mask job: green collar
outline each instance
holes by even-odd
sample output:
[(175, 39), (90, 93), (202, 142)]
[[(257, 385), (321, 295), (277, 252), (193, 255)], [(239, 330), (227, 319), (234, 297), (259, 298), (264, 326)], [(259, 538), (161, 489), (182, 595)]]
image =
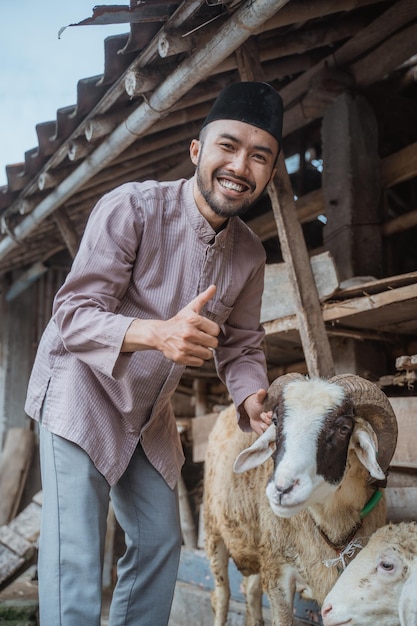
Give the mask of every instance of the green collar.
[(378, 489), (371, 497), (360, 512), (360, 518), (362, 519), (368, 515), (374, 508), (378, 503), (382, 497), (383, 494), (381, 490)]

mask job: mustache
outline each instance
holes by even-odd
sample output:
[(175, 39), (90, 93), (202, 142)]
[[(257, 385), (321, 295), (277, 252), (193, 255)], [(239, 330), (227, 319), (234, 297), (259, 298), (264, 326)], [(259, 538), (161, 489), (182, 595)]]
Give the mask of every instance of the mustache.
[(246, 185), (250, 188), (253, 193), (257, 187), (251, 180), (247, 178), (242, 176), (238, 176), (229, 172), (225, 170), (217, 169), (219, 170), (215, 170), (214, 175), (215, 178), (223, 177), (227, 178), (238, 183), (242, 183)]

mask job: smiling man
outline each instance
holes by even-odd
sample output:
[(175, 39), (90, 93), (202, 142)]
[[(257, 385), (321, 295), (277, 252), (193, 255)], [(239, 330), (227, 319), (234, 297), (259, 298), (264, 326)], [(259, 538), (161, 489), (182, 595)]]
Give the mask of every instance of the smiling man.
[(260, 196), (273, 176), (281, 142), (283, 101), (274, 89), (263, 82), (234, 83), (221, 92), (203, 125), (199, 138), (192, 141), (189, 155), (197, 170), (191, 179), (168, 182), (147, 181), (127, 183), (105, 195), (93, 209), (71, 271), (55, 298), (52, 317), (40, 342), (29, 385), (25, 411), (41, 424), (40, 436), (43, 501), (38, 571), (39, 577), (40, 621), (44, 626), (100, 626), (102, 567), (109, 497), (126, 540), (126, 552), (118, 562), (117, 579), (110, 610), (109, 626), (165, 626), (168, 622), (180, 554), (181, 540), (176, 486), (184, 458), (170, 401), (186, 366), (199, 366), (213, 357), (219, 377), (225, 383), (235, 403), (241, 428), (261, 433), (270, 424), (270, 417), (261, 411), (268, 381), (262, 345), (264, 333), (259, 321), (266, 254), (258, 238), (239, 218)]

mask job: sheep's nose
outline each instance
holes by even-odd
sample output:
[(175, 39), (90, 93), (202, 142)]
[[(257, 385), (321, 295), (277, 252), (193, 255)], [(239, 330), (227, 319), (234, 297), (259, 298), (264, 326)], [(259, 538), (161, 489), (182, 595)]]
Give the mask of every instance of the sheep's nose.
[(327, 616), (332, 610), (332, 606), (331, 604), (327, 604), (322, 607), (321, 612), (323, 618)]
[(276, 484), (275, 487), (280, 496), (286, 495), (291, 492), (296, 482), (292, 482), (287, 485), (282, 484)]

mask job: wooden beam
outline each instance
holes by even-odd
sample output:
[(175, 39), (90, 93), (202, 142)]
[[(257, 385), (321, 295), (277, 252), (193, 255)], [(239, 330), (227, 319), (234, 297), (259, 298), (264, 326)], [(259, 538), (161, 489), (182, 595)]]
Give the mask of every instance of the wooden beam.
[(0, 527), (0, 591), (6, 587), (36, 561), (39, 532), (40, 532), (40, 523), (42, 500), (42, 493), (40, 492), (33, 497), (31, 503), (16, 517), (7, 524)]
[[(417, 176), (417, 143), (413, 143), (399, 151), (382, 159), (381, 164), (381, 182), (384, 189), (390, 188), (399, 183)], [(298, 220), (302, 223), (306, 223), (315, 219), (320, 215), (325, 215), (324, 197), (320, 188), (298, 198), (295, 202)], [(248, 224), (260, 238), (263, 242), (276, 235), (276, 225), (273, 214), (269, 212), (249, 221)], [(415, 227), (417, 223), (417, 211), (412, 211), (381, 225), (382, 235), (387, 236)]]
[[(335, 374), (334, 365), (329, 342), (322, 317), (319, 297), (306, 245), (300, 224), (297, 218), (293, 192), (281, 145), (277, 165), (277, 174), (274, 180), (268, 186), (268, 192), (277, 227), (278, 234), (284, 261), (288, 272), (289, 282), (292, 292), (303, 350), (305, 359), (310, 376), (318, 376), (329, 377)], [(247, 41), (240, 48), (237, 58), (240, 75), (243, 80), (263, 80), (263, 71), (255, 50)]]
[(384, 158), (381, 163), (381, 183), (383, 188), (387, 189), (392, 187), (401, 182), (408, 180), (417, 176), (417, 141), (400, 150)]
[[(411, 0), (401, 0), (384, 12), (366, 28), (362, 29), (357, 35), (351, 38), (331, 55), (323, 59), (312, 68), (304, 73), (281, 90), (281, 94), (287, 107), (295, 102), (308, 91), (311, 81), (316, 74), (327, 67), (343, 67), (348, 65), (371, 48), (376, 46), (383, 40), (406, 24), (410, 22), (410, 16), (415, 15), (417, 5)], [(363, 76), (363, 60), (360, 65), (355, 68), (359, 78)], [(291, 4), (282, 10), (278, 17), (282, 17), (283, 12), (296, 9), (296, 5)], [(342, 10), (341, 4), (337, 5)], [(365, 75), (364, 80), (368, 80)]]
[(77, 252), (79, 244), (79, 237), (65, 208), (61, 206), (55, 211), (53, 216), (56, 223), (72, 258), (74, 258)]
[[(330, 303), (324, 303), (322, 306), (322, 316), (324, 321), (328, 323), (339, 323), (339, 321), (345, 319), (349, 322), (349, 317), (353, 317), (360, 313), (373, 311), (387, 306), (417, 299), (417, 283), (413, 284), (386, 290), (382, 292), (344, 300), (340, 300)], [(298, 322), (295, 314), (284, 318), (265, 323), (264, 327), (267, 335), (280, 333), (298, 329)]]
[(25, 484), (35, 444), (35, 436), (33, 431), (26, 428), (10, 428), (7, 432), (4, 448), (1, 453), (0, 462), (0, 526), (9, 523), (12, 518), (16, 515), (20, 502), (21, 497)]
[(290, 282), (293, 287), (293, 296), (296, 307), (296, 318), (308, 371), (310, 376), (316, 376), (331, 377), (335, 372), (333, 359), (321, 312), (321, 308), (307, 249), (301, 227), (297, 219), (294, 198), (288, 174), (286, 170), (284, 157), (281, 151), (278, 161), (278, 171), (274, 181), (269, 186), (270, 199), (277, 226), (281, 248), (284, 260), (287, 265)]

